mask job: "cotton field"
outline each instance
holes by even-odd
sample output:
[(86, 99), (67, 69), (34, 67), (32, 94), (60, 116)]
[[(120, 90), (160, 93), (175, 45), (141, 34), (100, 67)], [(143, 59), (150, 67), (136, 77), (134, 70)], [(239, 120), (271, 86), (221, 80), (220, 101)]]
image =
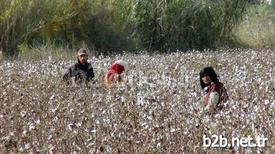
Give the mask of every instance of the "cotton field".
[[(160, 54), (149, 55), (144, 53), (137, 55), (131, 54), (119, 55), (112, 57), (95, 57), (91, 55), (89, 60), (94, 68), (96, 76), (90, 88), (74, 86), (68, 87), (61, 82), (62, 75), (70, 65), (74, 63), (73, 59), (56, 60), (50, 57), (41, 61), (29, 60), (5, 61), (0, 64), (0, 153), (146, 153), (275, 153), (275, 50), (232, 49), (216, 51), (192, 51), (184, 53)], [(213, 115), (209, 115), (201, 113), (201, 91), (199, 83), (199, 71), (206, 66), (213, 66), (228, 91), (230, 99), (222, 110)], [(265, 146), (248, 147), (228, 145), (224, 147), (205, 147), (203, 141), (203, 136), (209, 137), (213, 135), (221, 135), (229, 141), (233, 138), (263, 137), (267, 139)], [(123, 76), (124, 82), (111, 89), (104, 88), (102, 77), (111, 63), (119, 59), (124, 59), (128, 64), (127, 70)]]

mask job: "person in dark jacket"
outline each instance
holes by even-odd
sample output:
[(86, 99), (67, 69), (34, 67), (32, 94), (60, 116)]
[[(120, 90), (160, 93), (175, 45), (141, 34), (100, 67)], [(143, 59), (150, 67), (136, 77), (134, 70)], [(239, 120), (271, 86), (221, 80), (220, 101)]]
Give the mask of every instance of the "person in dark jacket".
[(77, 55), (77, 61), (74, 65), (70, 67), (64, 75), (63, 77), (63, 81), (67, 83), (67, 84), (71, 84), (72, 82), (72, 80), (70, 79), (74, 78), (74, 82), (77, 84), (86, 83), (86, 84), (94, 78), (94, 73), (92, 65), (89, 63), (88, 62), (88, 54), (86, 49), (82, 48), (78, 50)]
[(222, 107), (223, 103), (227, 101), (228, 99), (227, 91), (226, 90), (223, 84), (224, 83), (219, 82), (218, 76), (217, 75), (213, 68), (214, 67), (206, 67), (200, 71), (200, 84), (203, 91), (203, 97), (204, 107), (205, 111), (211, 113), (213, 112), (217, 109)]

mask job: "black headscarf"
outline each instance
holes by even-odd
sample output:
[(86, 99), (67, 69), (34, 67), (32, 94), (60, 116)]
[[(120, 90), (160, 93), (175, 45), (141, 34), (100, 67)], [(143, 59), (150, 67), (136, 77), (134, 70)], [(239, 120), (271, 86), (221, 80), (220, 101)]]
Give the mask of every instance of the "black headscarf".
[(217, 83), (219, 82), (218, 77), (216, 73), (213, 68), (214, 67), (209, 66), (211, 67), (206, 67), (201, 70), (200, 73), (200, 80), (201, 88), (203, 89), (208, 86), (208, 85), (203, 82), (202, 79), (202, 78), (205, 74), (209, 76), (211, 80), (211, 82)]

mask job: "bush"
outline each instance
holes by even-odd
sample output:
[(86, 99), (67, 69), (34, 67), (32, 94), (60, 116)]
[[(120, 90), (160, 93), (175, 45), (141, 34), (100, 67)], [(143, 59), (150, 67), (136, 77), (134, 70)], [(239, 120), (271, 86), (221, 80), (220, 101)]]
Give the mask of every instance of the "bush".
[(231, 36), (233, 28), (238, 24), (241, 19), (246, 7), (247, 1), (241, 0), (210, 1), (206, 0), (194, 1), (189, 0), (185, 1), (180, 1), (176, 0), (168, 1), (157, 0), (153, 1), (141, 1), (143, 0), (137, 2), (136, 13), (136, 24), (138, 32), (136, 33), (139, 37), (143, 47), (152, 48), (156, 50), (182, 49), (189, 48), (197, 48), (201, 49), (206, 48), (211, 48), (222, 45), (228, 41)]
[(270, 48), (275, 49), (275, 39), (274, 41), (275, 35), (275, 30), (274, 32), (275, 26), (275, 11), (271, 9), (270, 5), (262, 4), (260, 5), (250, 7), (248, 13), (245, 17), (244, 19), (245, 19), (236, 30), (235, 34), (237, 39), (244, 44), (245, 44), (250, 47), (257, 48)]
[(50, 43), (56, 46), (67, 46), (74, 49), (80, 47), (84, 44), (95, 50), (107, 52), (112, 51), (116, 53), (125, 50), (144, 49), (164, 51), (177, 49), (196, 48), (212, 48), (223, 45), (231, 36), (232, 29), (237, 25), (241, 18), (247, 4), (247, 0), (230, 0), (218, 1), (202, 0), (196, 1), (186, 0), (172, 0), (168, 1), (162, 0), (140, 0), (136, 1), (132, 0), (103, 1), (99, 0), (72, 0), (68, 1), (64, 0), (57, 1), (51, 0), (16, 0), (6, 1), (2, 0), (0, 3), (0, 33), (2, 34), (0, 40), (0, 47), (3, 47), (4, 51), (14, 55), (18, 53), (18, 45), (25, 44), (30, 47)]

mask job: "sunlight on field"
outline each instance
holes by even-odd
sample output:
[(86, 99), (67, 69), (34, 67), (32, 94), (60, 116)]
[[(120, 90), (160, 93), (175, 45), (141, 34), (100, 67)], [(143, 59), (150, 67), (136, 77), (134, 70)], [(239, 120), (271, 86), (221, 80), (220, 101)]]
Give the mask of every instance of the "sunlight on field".
[[(58, 61), (50, 59), (33, 62), (29, 61), (6, 61), (0, 64), (0, 81), (1, 85), (0, 92), (0, 153), (12, 152), (17, 153), (39, 152), (46, 153), (70, 153), (74, 152), (81, 153), (184, 153), (190, 153), (221, 152), (226, 153), (239, 152), (258, 153), (256, 152), (275, 153), (275, 52), (271, 50), (258, 50), (231, 49), (227, 51), (220, 51), (176, 53), (165, 55), (133, 55), (129, 54), (112, 57), (91, 57), (90, 61), (95, 69), (96, 77), (95, 82), (91, 88), (66, 87), (61, 82), (61, 78), (66, 69), (74, 62), (70, 60), (64, 60)], [(200, 114), (201, 96), (201, 90), (199, 86), (199, 70), (208, 65), (212, 65), (217, 71), (221, 80), (225, 85), (228, 91), (230, 99), (222, 111), (215, 115), (211, 116)], [(214, 135), (222, 135), (229, 139), (233, 137), (263, 136), (268, 139), (266, 146), (257, 148), (231, 147), (223, 148), (204, 148), (202, 144), (203, 135), (209, 136)], [(123, 59), (129, 63), (129, 69), (124, 75), (125, 81), (121, 86), (108, 90), (103, 87), (101, 78), (111, 63), (118, 59)]]

